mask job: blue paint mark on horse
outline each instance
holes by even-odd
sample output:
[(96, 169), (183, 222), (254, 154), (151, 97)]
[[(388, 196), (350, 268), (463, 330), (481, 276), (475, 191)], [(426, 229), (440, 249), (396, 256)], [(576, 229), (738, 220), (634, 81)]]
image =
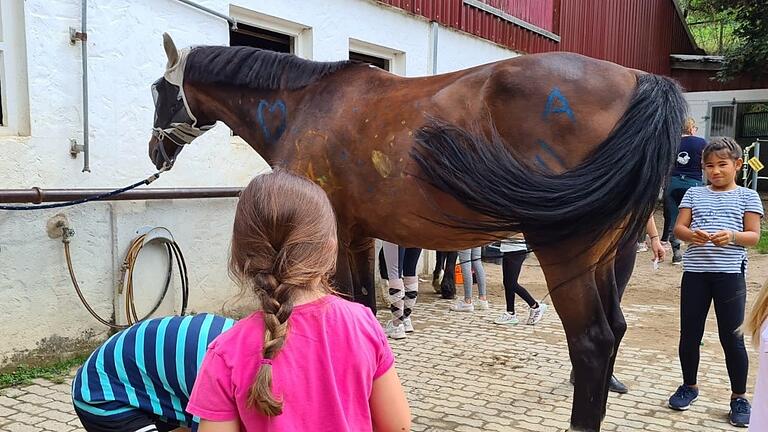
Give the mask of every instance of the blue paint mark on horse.
[(546, 163), (541, 157), (541, 156), (537, 154), (535, 157), (536, 162), (541, 166), (547, 171), (550, 171), (550, 169)]
[(556, 114), (563, 113), (567, 115), (571, 121), (575, 122), (574, 114), (567, 99), (556, 86), (551, 91), (548, 96), (543, 114), (543, 120), (548, 121), (549, 114)]
[(339, 157), (341, 161), (345, 161), (349, 158), (349, 154), (347, 150), (345, 149), (341, 149), (341, 150), (339, 153)]
[[(286, 130), (287, 118), (287, 108), (285, 104), (281, 99), (277, 99), (273, 104), (268, 101), (263, 99), (259, 101), (257, 109), (257, 121), (262, 131), (264, 138), (267, 143), (271, 143), (277, 141)], [(271, 114), (278, 112), (279, 117), (278, 120), (277, 127), (270, 127), (265, 118), (265, 110)]]
[(552, 147), (547, 144), (544, 140), (539, 139), (538, 138), (536, 142), (537, 142), (541, 148), (545, 151), (551, 156), (564, 168), (566, 167), (564, 160), (558, 155)]

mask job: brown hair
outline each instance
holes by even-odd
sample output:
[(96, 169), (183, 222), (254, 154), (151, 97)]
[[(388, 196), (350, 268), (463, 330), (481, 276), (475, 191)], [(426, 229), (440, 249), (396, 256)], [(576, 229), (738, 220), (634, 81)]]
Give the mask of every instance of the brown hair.
[(256, 408), (266, 416), (276, 416), (282, 413), (282, 400), (272, 393), (272, 361), (283, 347), (288, 331), (288, 319), (298, 296), (316, 290), (331, 292), (329, 278), (335, 269), (337, 249), (335, 216), (325, 192), (317, 185), (303, 178), (276, 168), (273, 172), (255, 177), (240, 195), (234, 221), (229, 270), (244, 292), (253, 292), (257, 297), (263, 311), (265, 330), (261, 364), (256, 378), (249, 391), (248, 405)]
[(713, 137), (710, 141), (704, 148), (702, 151), (702, 161), (706, 161), (709, 155), (714, 154), (720, 157), (735, 160), (742, 158), (742, 148), (733, 138), (727, 137)]

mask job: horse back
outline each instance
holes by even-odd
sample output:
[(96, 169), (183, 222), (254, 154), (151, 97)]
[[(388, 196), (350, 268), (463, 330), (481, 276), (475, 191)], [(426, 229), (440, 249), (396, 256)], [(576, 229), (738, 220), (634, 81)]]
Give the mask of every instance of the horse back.
[(487, 109), (490, 122), (486, 124), (495, 128), (503, 139), (519, 154), (529, 162), (542, 169), (560, 172), (579, 164), (608, 136), (625, 112), (636, 86), (636, 71), (608, 62), (598, 60), (576, 54), (560, 52), (522, 56), (490, 65), (493, 69), (478, 95)]

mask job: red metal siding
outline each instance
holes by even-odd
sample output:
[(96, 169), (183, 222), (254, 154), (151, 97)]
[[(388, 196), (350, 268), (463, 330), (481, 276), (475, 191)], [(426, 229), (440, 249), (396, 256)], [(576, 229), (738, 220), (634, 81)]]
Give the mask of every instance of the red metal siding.
[(724, 83), (710, 79), (714, 76), (714, 71), (683, 69), (673, 69), (671, 76), (680, 82), (683, 87), (688, 91), (713, 91), (732, 90), (755, 89), (761, 89), (768, 88), (768, 77), (761, 80), (756, 80), (746, 74)]
[[(677, 14), (672, 0), (602, 0), (599, 5), (593, 0), (485, 0), (488, 4), (545, 29), (556, 30), (561, 39), (559, 43), (539, 34), (510, 23), (482, 10), (463, 4), (463, 0), (379, 0), (379, 2), (393, 6), (500, 44), (520, 52), (531, 53), (554, 51), (569, 51), (615, 62), (625, 66), (666, 75), (671, 74), (669, 54), (695, 54), (694, 49)], [(548, 26), (544, 14), (550, 16)], [(560, 20), (554, 23), (554, 16), (559, 16)]]

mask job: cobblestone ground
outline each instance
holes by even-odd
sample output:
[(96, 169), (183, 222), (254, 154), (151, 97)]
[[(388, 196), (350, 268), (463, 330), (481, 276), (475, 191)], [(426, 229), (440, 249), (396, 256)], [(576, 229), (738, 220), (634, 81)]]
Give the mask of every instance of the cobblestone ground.
[[(415, 332), (404, 340), (390, 342), (397, 356), (397, 368), (406, 389), (414, 418), (414, 431), (562, 431), (567, 429), (572, 391), (568, 378), (570, 369), (562, 326), (552, 309), (538, 326), (498, 326), (491, 322), (502, 310), (503, 301), (500, 297), (500, 273), (497, 266), (487, 266), (490, 278), (498, 282), (491, 284), (491, 310), (471, 313), (448, 312), (450, 301), (438, 299), (428, 284), (424, 282), (414, 317)], [(709, 323), (702, 350), (700, 373), (701, 397), (688, 412), (674, 412), (665, 407), (666, 399), (681, 381), (676, 351), (677, 296), (645, 295), (632, 297), (624, 309), (630, 328), (628, 337), (619, 354), (615, 373), (631, 388), (626, 395), (611, 394), (603, 431), (715, 431), (736, 430), (727, 423), (729, 386), (717, 334)], [(69, 380), (59, 384), (37, 379), (31, 386), (0, 390), (0, 430), (9, 432), (44, 431), (66, 432), (82, 430), (73, 412), (69, 397)], [(658, 332), (658, 337), (642, 344), (631, 335), (643, 333), (644, 326)], [(533, 282), (531, 290), (537, 298), (544, 294), (543, 284)], [(530, 280), (540, 280), (534, 271), (532, 275), (527, 262), (525, 272)], [(663, 331), (656, 326), (658, 319), (670, 321)], [(378, 316), (384, 322), (388, 313), (381, 311)], [(525, 312), (519, 299), (518, 313)], [(749, 385), (754, 384), (754, 370)], [(667, 271), (680, 272), (669, 266)], [(751, 350), (752, 365), (756, 364)]]

